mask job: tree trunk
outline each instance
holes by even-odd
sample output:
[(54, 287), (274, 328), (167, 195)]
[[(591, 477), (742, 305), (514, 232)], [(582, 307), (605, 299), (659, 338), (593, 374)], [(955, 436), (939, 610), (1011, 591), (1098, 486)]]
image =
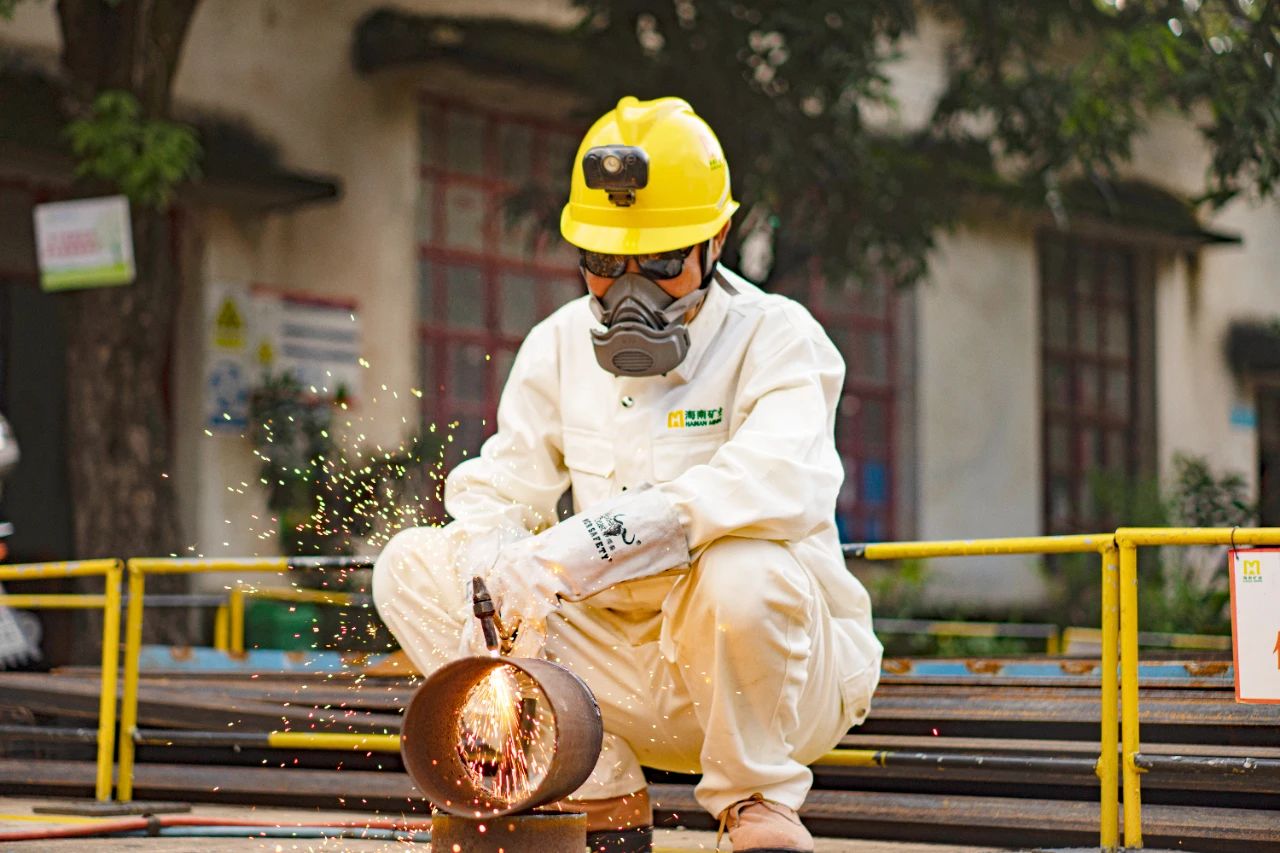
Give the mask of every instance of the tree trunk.
[[(133, 203), (132, 220), (137, 279), (130, 285), (69, 292), (62, 296), (68, 324), (67, 370), (69, 467), (75, 552), (81, 557), (166, 556), (179, 550), (180, 538), (170, 472), (171, 444), (166, 380), (180, 281), (175, 216)], [(128, 91), (138, 98), (145, 118), (169, 117), (172, 80), (197, 0), (58, 0), (57, 10), (63, 36), (63, 67), (82, 110), (107, 89)], [(187, 642), (187, 620), (182, 610), (155, 610), (147, 613), (147, 638), (163, 642)], [(149, 578), (148, 592), (184, 588), (185, 577)]]

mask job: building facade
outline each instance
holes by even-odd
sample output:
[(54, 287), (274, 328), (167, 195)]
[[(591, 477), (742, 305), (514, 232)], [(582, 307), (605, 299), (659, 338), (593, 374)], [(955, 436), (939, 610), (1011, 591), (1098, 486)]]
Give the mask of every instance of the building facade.
[[(403, 1), (394, 12), (361, 0), (315, 9), (297, 0), (222, 0), (200, 6), (173, 89), (181, 108), (238, 122), (272, 144), (290, 175), (336, 189), (255, 203), (263, 191), (186, 193), (180, 200), (184, 291), (170, 379), (176, 478), (188, 553), (242, 555), (277, 552), (279, 523), (265, 505), (258, 464), (240, 430), (210, 427), (209, 366), (219, 353), (208, 332), (225, 289), (267, 288), (348, 306), (359, 315), (360, 393), (340, 419), (347, 443), (391, 449), (422, 428), (446, 435), (444, 468), (473, 452), (493, 427), (497, 398), (515, 350), (531, 324), (582, 291), (574, 253), (527, 217), (512, 217), (513, 199), (529, 186), (564, 186), (584, 120), (572, 88), (469, 53), (468, 28), (516, 24), (566, 29), (575, 19), (567, 1), (487, 2), (482, 17), (457, 0)], [(1091, 482), (1094, 471), (1132, 478), (1167, 476), (1175, 452), (1203, 455), (1218, 469), (1239, 471), (1263, 501), (1274, 501), (1280, 404), (1266, 364), (1243, 369), (1225, 354), (1233, 326), (1280, 316), (1280, 206), (1239, 200), (1188, 232), (1084, 216), (1069, 222), (980, 208), (938, 244), (928, 281), (908, 292), (832, 286), (816, 273), (768, 285), (802, 299), (827, 328), (850, 367), (837, 432), (847, 477), (837, 513), (846, 540), (963, 538), (1082, 531), (1100, 519)], [(60, 369), (51, 339), (31, 340), (27, 330), (57, 322), (35, 285), (29, 207), (58, 194), (66, 176), (38, 173), (33, 156), (0, 158), (0, 288), (4, 289), (4, 383), (0, 396), (32, 450), (9, 499), (18, 528), (17, 555), (33, 559), (66, 555), (68, 530), (49, 507), (73, 498), (57, 475), (59, 400), (49, 390)], [(1136, 188), (1173, 197), (1193, 196), (1201, 186), (1208, 154), (1189, 122), (1159, 116), (1139, 142), (1125, 178)], [(1046, 588), (1033, 560), (958, 560), (935, 567), (934, 594), (982, 610), (1037, 602)], [(923, 119), (942, 85), (948, 32), (926, 24), (893, 72), (904, 127)], [(55, 69), (59, 40), (52, 4), (27, 3), (0, 30), (0, 47), (37, 66)]]

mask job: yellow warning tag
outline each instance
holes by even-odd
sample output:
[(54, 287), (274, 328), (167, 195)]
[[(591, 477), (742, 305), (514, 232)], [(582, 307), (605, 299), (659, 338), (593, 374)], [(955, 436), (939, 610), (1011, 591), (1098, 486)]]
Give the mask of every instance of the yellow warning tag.
[(217, 313), (215, 320), (214, 341), (216, 346), (227, 349), (241, 349), (244, 345), (244, 319), (234, 299), (228, 297), (223, 302)]

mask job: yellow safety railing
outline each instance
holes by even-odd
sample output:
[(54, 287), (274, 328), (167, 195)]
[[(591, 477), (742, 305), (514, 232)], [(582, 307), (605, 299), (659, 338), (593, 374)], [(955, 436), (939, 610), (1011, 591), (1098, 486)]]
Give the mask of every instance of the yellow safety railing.
[(0, 605), (17, 608), (38, 609), (103, 609), (103, 631), (101, 657), (101, 686), (98, 723), (95, 796), (98, 801), (110, 801), (116, 730), (116, 705), (120, 626), (122, 563), (114, 558), (82, 561), (4, 565), (0, 566), (0, 582), (102, 576), (105, 584), (104, 594), (34, 594), (0, 593)]
[(1116, 539), (1111, 532), (1070, 536), (1050, 536), (923, 542), (873, 543), (858, 549), (853, 555), (870, 560), (889, 560), (1008, 555), (1040, 555), (1078, 553), (1097, 553), (1101, 561), (1102, 602), (1101, 615), (1102, 647), (1101, 664), (1101, 717), (1100, 750), (1096, 771), (1100, 784), (1100, 846), (1107, 850), (1117, 848), (1119, 832), (1119, 755), (1116, 675), (1119, 655), (1121, 580), (1118, 569)]
[[(125, 623), (124, 682), (120, 713), (119, 769), (116, 795), (121, 802), (132, 801), (135, 758), (141, 640), (146, 576), (150, 574), (190, 574), (232, 572), (255, 573), (286, 573), (299, 565), (323, 565), (358, 562), (362, 558), (303, 558), (297, 561), (281, 558), (229, 558), (217, 559), (135, 558), (127, 562), (129, 597)], [(215, 620), (215, 637), (232, 643), (232, 651), (243, 651), (244, 623), (244, 597), (251, 594), (277, 597), (302, 596), (299, 600), (311, 600), (308, 596), (335, 600), (345, 594), (320, 591), (277, 590), (248, 590), (238, 578), (229, 596), (225, 614), (220, 607)]]
[(1139, 746), (1139, 644), (1138, 585), (1138, 547), (1189, 546), (1197, 545), (1232, 546), (1280, 545), (1280, 528), (1119, 528), (1114, 535), (1120, 558), (1120, 581), (1122, 762), (1124, 797), (1124, 834), (1126, 847), (1139, 848), (1143, 846), (1141, 817), (1140, 774), (1144, 771), (1135, 764)]
[[(853, 556), (873, 560), (1081, 553), (1098, 553), (1101, 569), (1101, 712), (1100, 753), (1095, 769), (1100, 782), (1100, 846), (1113, 851), (1119, 844), (1121, 807), (1119, 793), (1123, 791), (1123, 823), (1125, 847), (1142, 847), (1140, 773), (1135, 759), (1139, 752), (1137, 557), (1139, 547), (1206, 545), (1280, 545), (1280, 528), (1122, 528), (1113, 533), (922, 542), (876, 543), (845, 550)], [(132, 792), (144, 586), (146, 574), (230, 572), (285, 573), (292, 567), (287, 558), (190, 560), (141, 558), (128, 561), (129, 597), (125, 629), (124, 693), (120, 709), (119, 780), (116, 793), (121, 801), (130, 801)], [(102, 721), (114, 718), (115, 659), (104, 650), (118, 644), (119, 561), (103, 560), (71, 565), (63, 574), (12, 573), (22, 567), (0, 568), (0, 579), (108, 574), (107, 595), (96, 597), (92, 606), (105, 606)], [(354, 603), (351, 594), (308, 590), (260, 590), (247, 588), (238, 581), (216, 621), (216, 634), (223, 646), (243, 650), (244, 598), (254, 596), (334, 604)], [(110, 794), (110, 739), (99, 734), (99, 799)], [(321, 733), (290, 733), (278, 744), (330, 748), (343, 746)], [(107, 566), (115, 566), (114, 593), (110, 571)]]

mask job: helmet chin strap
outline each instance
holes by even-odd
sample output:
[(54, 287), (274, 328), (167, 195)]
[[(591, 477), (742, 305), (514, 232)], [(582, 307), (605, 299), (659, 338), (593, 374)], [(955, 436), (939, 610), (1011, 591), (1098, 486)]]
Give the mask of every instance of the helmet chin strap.
[(701, 290), (707, 288), (715, 273), (716, 267), (719, 260), (711, 261), (711, 252), (714, 239), (714, 234), (713, 237), (708, 239), (703, 245), (702, 258), (703, 275), (699, 287)]

